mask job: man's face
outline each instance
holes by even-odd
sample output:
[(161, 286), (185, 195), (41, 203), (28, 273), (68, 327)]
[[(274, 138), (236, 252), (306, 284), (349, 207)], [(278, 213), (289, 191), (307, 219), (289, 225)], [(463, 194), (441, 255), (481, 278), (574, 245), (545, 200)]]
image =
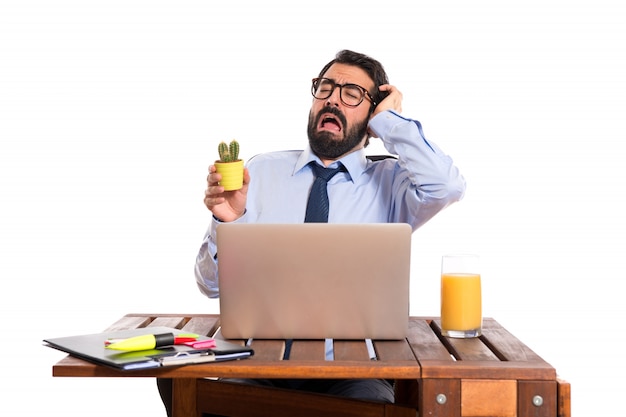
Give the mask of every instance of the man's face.
[[(366, 97), (357, 107), (346, 106), (340, 99), (340, 88), (336, 87), (331, 96), (326, 99), (318, 99), (314, 98), (309, 116), (308, 129), (309, 143), (314, 153), (323, 159), (336, 159), (350, 152), (362, 147), (367, 135), (367, 129), (369, 118), (371, 103)], [(356, 84), (371, 92), (374, 86), (373, 80), (368, 76), (366, 72), (358, 67), (344, 64), (333, 64), (323, 76), (339, 84), (351, 83)]]

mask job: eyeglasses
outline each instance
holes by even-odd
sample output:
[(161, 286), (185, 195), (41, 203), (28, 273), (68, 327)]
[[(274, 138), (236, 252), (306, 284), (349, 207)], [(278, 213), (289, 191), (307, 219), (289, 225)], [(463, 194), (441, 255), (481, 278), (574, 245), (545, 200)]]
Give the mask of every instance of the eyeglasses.
[(314, 98), (321, 100), (329, 98), (338, 86), (340, 90), (340, 98), (343, 104), (351, 107), (355, 107), (361, 104), (365, 97), (367, 97), (374, 107), (377, 104), (369, 92), (364, 88), (356, 84), (338, 84), (331, 79), (325, 78), (314, 78), (312, 81), (312, 85), (311, 92)]

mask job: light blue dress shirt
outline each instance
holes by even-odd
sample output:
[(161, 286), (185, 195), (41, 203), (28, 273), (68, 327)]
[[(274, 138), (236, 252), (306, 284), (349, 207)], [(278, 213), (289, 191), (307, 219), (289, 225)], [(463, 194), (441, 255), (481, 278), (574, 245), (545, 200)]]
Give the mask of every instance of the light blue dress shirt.
[[(386, 159), (374, 162), (368, 160), (364, 149), (349, 154), (329, 166), (334, 168), (341, 162), (348, 171), (338, 173), (328, 183), (329, 207), (329, 223), (375, 223), (402, 222), (410, 224), (414, 231), (448, 205), (463, 198), (466, 186), (464, 179), (450, 157), (446, 155), (432, 142), (425, 139), (419, 122), (404, 117), (392, 111), (384, 111), (370, 120), (369, 127), (382, 141), (387, 151), (399, 159)], [(308, 147), (304, 150), (272, 152), (258, 155), (250, 159), (247, 164), (251, 176), (247, 197), (246, 213), (236, 222), (289, 223), (303, 223), (309, 191), (314, 180), (314, 174), (308, 163), (314, 161), (321, 162)], [(219, 287), (215, 233), (218, 220), (213, 217), (196, 258), (195, 275), (200, 291), (209, 297), (219, 297)]]

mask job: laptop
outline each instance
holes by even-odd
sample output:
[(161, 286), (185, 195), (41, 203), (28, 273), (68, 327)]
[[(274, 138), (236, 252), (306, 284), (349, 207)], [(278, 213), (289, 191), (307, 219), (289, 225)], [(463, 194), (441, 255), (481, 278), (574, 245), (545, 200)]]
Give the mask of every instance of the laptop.
[(230, 223), (218, 225), (216, 234), (218, 253), (221, 329), (223, 336), (230, 339), (401, 339), (406, 337), (408, 327), (411, 242), (412, 227), (403, 223), (349, 224), (315, 223), (285, 224), (249, 224)]

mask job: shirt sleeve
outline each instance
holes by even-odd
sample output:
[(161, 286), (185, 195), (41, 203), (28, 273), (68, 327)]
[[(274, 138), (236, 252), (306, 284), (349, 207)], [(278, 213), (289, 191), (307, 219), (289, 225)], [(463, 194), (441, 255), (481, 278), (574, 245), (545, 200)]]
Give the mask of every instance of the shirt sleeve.
[(213, 218), (201, 244), (199, 251), (196, 258), (195, 267), (195, 278), (200, 291), (209, 298), (217, 298), (219, 295), (219, 290), (217, 268), (217, 248), (215, 238), (215, 232), (218, 221)]
[[(209, 298), (219, 298), (218, 254), (216, 239), (216, 233), (217, 227), (221, 222), (212, 215), (210, 224), (206, 232), (197, 255), (194, 269), (195, 279), (200, 291)], [(247, 222), (247, 211), (238, 219), (234, 222)]]
[(434, 143), (426, 139), (419, 121), (406, 118), (393, 111), (386, 111), (380, 113), (370, 120), (369, 127), (382, 141), (388, 152), (398, 156), (397, 171), (394, 176), (392, 196), (395, 200), (395, 212), (392, 221), (406, 221), (413, 226), (414, 230), (421, 226), (444, 208), (453, 203), (462, 199), (466, 188), (466, 183), (458, 168), (454, 165), (452, 159), (447, 155)]

